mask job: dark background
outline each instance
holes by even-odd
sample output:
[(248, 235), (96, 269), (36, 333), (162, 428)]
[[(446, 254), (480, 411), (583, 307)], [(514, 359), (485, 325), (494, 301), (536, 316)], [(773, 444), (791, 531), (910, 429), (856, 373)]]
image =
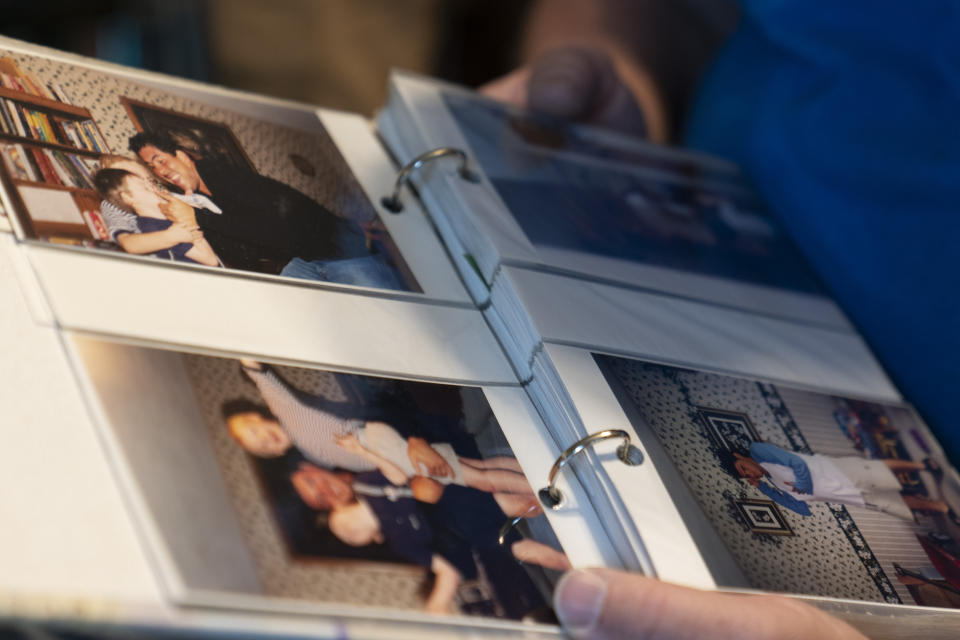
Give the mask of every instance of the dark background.
[(136, 67), (370, 115), (385, 102), (388, 69), (397, 66), (475, 87), (513, 67), (517, 40), (529, 4), (528, 0), (235, 0), (102, 0), (33, 2), (0, 0), (0, 34), (71, 52)]

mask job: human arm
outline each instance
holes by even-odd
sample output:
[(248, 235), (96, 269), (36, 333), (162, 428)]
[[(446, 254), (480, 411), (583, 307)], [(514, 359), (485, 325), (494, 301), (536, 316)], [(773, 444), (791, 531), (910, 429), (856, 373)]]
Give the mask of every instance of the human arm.
[(570, 572), (562, 578), (554, 593), (554, 606), (562, 625), (573, 638), (609, 639), (614, 638), (657, 638), (661, 640), (692, 640), (706, 638), (713, 640), (798, 640), (812, 638), (823, 640), (868, 640), (864, 636), (844, 622), (797, 600), (779, 596), (762, 596), (708, 592), (670, 584), (639, 575), (605, 569)]
[(171, 224), (166, 230), (144, 233), (117, 233), (116, 241), (126, 253), (141, 255), (153, 253), (164, 250), (185, 242), (193, 243), (194, 229), (182, 224)]
[(204, 265), (216, 267), (220, 265), (220, 260), (208, 242), (203, 237), (201, 231), (197, 230), (194, 233), (195, 238), (191, 249), (187, 251), (184, 255), (194, 261)]
[(460, 574), (454, 566), (438, 554), (433, 554), (431, 561), (431, 569), (435, 576), (434, 584), (425, 604), (425, 612), (437, 614), (451, 613), (453, 600), (460, 582)]
[(443, 457), (433, 449), (427, 441), (422, 438), (416, 437), (410, 437), (408, 440), (408, 446), (407, 451), (408, 457), (415, 471), (419, 473), (426, 470), (427, 474), (437, 477), (453, 477), (453, 470)]
[(798, 500), (789, 494), (769, 485), (765, 482), (758, 482), (754, 486), (765, 495), (778, 504), (803, 516), (810, 516), (812, 513), (809, 507), (805, 502)]
[(250, 360), (241, 360), (244, 371), (257, 388), (271, 412), (282, 420), (289, 415), (294, 415), (304, 404), (297, 391), (289, 386), (286, 381), (279, 377), (273, 369), (265, 366), (261, 363)]
[(397, 486), (407, 485), (408, 477), (404, 471), (397, 465), (383, 456), (363, 446), (363, 445), (355, 434), (341, 435), (336, 440), (337, 446), (366, 460), (377, 467), (378, 470), (386, 477), (388, 481)]
[(768, 463), (777, 464), (791, 468), (795, 476), (792, 486), (798, 493), (813, 494), (812, 478), (807, 464), (798, 456), (777, 446), (767, 443), (755, 442), (750, 445), (750, 457), (758, 463)]

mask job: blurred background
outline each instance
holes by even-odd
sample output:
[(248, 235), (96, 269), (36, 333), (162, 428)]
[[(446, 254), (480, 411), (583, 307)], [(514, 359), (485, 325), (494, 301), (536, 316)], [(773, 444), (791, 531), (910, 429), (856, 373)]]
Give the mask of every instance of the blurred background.
[(93, 0), (82, 1), (46, 0), (42, 3), (0, 0), (0, 34), (108, 61), (324, 106), (372, 115), (386, 99), (387, 76), (391, 67), (408, 69), (474, 87), (513, 68), (517, 42), (530, 2), (526, 0)]

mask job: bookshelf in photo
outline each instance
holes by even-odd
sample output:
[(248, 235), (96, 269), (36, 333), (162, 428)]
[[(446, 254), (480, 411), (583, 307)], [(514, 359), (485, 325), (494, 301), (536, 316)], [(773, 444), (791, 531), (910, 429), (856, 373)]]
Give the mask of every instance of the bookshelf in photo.
[(72, 105), (64, 89), (55, 83), (44, 84), (31, 74), (21, 71), (13, 59), (4, 57), (0, 61), (0, 174), (14, 210), (26, 236), (73, 244), (79, 244), (110, 239), (99, 212), (100, 199), (93, 186), (93, 176), (99, 166), (100, 157), (111, 151), (88, 109)]

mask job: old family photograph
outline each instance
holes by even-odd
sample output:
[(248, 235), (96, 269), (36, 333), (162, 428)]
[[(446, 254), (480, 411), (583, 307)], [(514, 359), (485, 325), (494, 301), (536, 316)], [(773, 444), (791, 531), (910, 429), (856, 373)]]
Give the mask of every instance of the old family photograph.
[(960, 517), (955, 509), (960, 507), (943, 453), (917, 415), (907, 407), (841, 397), (758, 381), (598, 354), (597, 359), (629, 414), (649, 429), (714, 530), (713, 544), (720, 543), (742, 572), (733, 584), (774, 591), (862, 600), (960, 608)]
[[(196, 425), (184, 424), (166, 431), (164, 438), (178, 438), (190, 453), (212, 448), (212, 463), (220, 472), (245, 550), (234, 564), (252, 563), (258, 594), (275, 597), (512, 619), (551, 621), (549, 602), (554, 584), (570, 565), (481, 388), (390, 379), (197, 355), (166, 354), (180, 359), (201, 417)], [(158, 445), (149, 463), (133, 464), (143, 483), (185, 483), (164, 470), (176, 465), (177, 456), (158, 462), (169, 442)], [(126, 424), (109, 427), (129, 434), (130, 452), (161, 436), (142, 425)], [(175, 531), (170, 540), (182, 537), (185, 524), (172, 518), (159, 529)], [(212, 525), (224, 536), (227, 519)], [(159, 463), (162, 473), (156, 476), (146, 467)], [(503, 527), (517, 517), (515, 526)]]
[(9, 80), (0, 90), (0, 171), (22, 229), (27, 237), (178, 262), (301, 279), (395, 290), (422, 291), (340, 152), (318, 122), (314, 131), (306, 132), (259, 120), (94, 70), (54, 61), (10, 53), (0, 58), (0, 70)]

